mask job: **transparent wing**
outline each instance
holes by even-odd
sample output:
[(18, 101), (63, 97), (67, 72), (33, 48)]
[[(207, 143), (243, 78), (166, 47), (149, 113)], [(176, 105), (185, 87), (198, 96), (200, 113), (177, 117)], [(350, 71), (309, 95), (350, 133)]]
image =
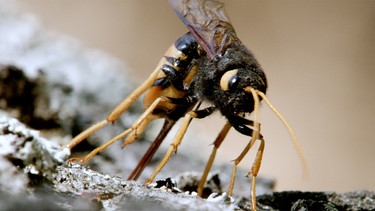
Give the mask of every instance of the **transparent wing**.
[(224, 5), (219, 2), (208, 0), (168, 0), (171, 6), (193, 35), (194, 35), (198, 42), (206, 52), (210, 58), (214, 58), (216, 56), (221, 56), (226, 49), (228, 45), (237, 40), (237, 37), (235, 31), (228, 18), (224, 9)]

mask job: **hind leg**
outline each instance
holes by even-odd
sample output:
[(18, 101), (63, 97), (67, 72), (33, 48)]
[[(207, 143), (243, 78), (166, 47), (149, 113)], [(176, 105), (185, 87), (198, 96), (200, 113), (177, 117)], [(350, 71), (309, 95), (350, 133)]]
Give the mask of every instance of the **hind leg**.
[(145, 81), (135, 90), (126, 98), (116, 106), (114, 110), (108, 115), (106, 119), (99, 122), (93, 125), (85, 130), (75, 137), (65, 146), (64, 147), (71, 149), (84, 140), (96, 131), (110, 123), (112, 123), (118, 119), (120, 115), (124, 112), (134, 103), (137, 98), (141, 95), (150, 87), (151, 87), (155, 80), (155, 79), (160, 71), (160, 69), (156, 68), (146, 81)]
[(113, 138), (109, 141), (102, 145), (98, 147), (82, 158), (73, 158), (69, 159), (69, 162), (78, 161), (81, 163), (87, 162), (88, 161), (97, 154), (102, 151), (115, 142), (122, 138), (126, 136), (135, 130), (137, 130), (144, 120), (151, 115), (152, 115), (153, 110), (158, 106), (160, 102), (165, 102), (170, 100), (164, 97), (158, 97), (146, 110), (135, 122), (130, 128)]

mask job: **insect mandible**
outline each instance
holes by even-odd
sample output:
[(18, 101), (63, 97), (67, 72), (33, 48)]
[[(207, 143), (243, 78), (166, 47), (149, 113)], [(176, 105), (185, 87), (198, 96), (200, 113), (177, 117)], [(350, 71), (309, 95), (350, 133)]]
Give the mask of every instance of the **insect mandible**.
[[(228, 195), (232, 194), (236, 173), (237, 166), (256, 141), (260, 141), (253, 165), (247, 176), (251, 177), (251, 196), (252, 208), (256, 210), (256, 179), (261, 163), (265, 141), (260, 132), (259, 113), (260, 102), (262, 99), (287, 127), (301, 160), (305, 162), (302, 152), (293, 131), (287, 122), (266, 97), (267, 83), (266, 75), (252, 54), (239, 39), (224, 10), (223, 4), (215, 1), (207, 0), (168, 0), (171, 6), (179, 17), (187, 27), (189, 31), (174, 42), (149, 77), (114, 109), (106, 118), (90, 127), (72, 139), (66, 146), (71, 149), (84, 140), (93, 133), (106, 125), (115, 121), (144, 93), (144, 112), (131, 127), (91, 152), (83, 158), (70, 158), (70, 162), (75, 161), (86, 162), (113, 143), (125, 137), (122, 147), (132, 143), (143, 133), (147, 125), (154, 119), (163, 118), (165, 123), (156, 138), (128, 178), (130, 180), (136, 180), (150, 161), (164, 139), (178, 120), (182, 118), (182, 122), (164, 158), (146, 182), (150, 183), (166, 164), (179, 145), (190, 123), (193, 118), (203, 118), (217, 111), (225, 117), (227, 121), (214, 142), (213, 150), (204, 170), (197, 192), (202, 195), (203, 188), (217, 151), (229, 131), (232, 127), (240, 133), (251, 138), (247, 145), (235, 160), (229, 188)], [(253, 113), (253, 120), (245, 119), (244, 114)], [(208, 106), (201, 108), (202, 102), (207, 102)]]

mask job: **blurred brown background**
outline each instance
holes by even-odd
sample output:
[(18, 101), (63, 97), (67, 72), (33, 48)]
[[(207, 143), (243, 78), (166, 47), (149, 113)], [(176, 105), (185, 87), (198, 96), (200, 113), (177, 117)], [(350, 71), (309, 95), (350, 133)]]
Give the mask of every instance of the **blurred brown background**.
[[(278, 183), (277, 189), (325, 190), (346, 191), (361, 189), (375, 190), (375, 114), (375, 69), (375, 1), (314, 0), (304, 1), (232, 1), (226, 0), (226, 9), (239, 37), (254, 53), (267, 74), (269, 82), (268, 97), (288, 120), (293, 127), (300, 141), (309, 164), (310, 177), (306, 180), (302, 179), (301, 166), (286, 129), (265, 105), (261, 112), (262, 132), (266, 139), (266, 147), (260, 174), (276, 178)], [(79, 1), (67, 0), (20, 0), (19, 3), (23, 11), (36, 14), (47, 28), (77, 38), (86, 46), (104, 51), (130, 65), (140, 79), (145, 79), (155, 66), (165, 51), (186, 29), (165, 1), (113, 0), (83, 0)], [(205, 143), (192, 143), (186, 140), (179, 149), (195, 156), (198, 151), (205, 160), (210, 149), (210, 144), (225, 121), (217, 115), (206, 120), (196, 120), (191, 130), (204, 137)], [(236, 157), (248, 139), (233, 131), (218, 153), (218, 161), (228, 162)], [(249, 168), (253, 159), (255, 149), (244, 160), (240, 166)]]

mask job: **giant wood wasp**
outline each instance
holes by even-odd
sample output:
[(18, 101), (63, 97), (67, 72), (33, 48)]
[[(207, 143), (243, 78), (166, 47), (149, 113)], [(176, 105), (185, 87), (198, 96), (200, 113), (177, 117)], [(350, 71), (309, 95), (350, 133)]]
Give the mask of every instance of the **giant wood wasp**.
[[(214, 142), (213, 149), (202, 176), (197, 192), (201, 196), (203, 187), (217, 151), (232, 126), (240, 133), (251, 138), (247, 145), (235, 160), (228, 195), (232, 195), (237, 166), (258, 139), (260, 142), (252, 168), (248, 175), (252, 177), (251, 188), (251, 197), (253, 209), (256, 209), (255, 185), (263, 154), (265, 141), (260, 132), (259, 113), (260, 100), (263, 100), (287, 127), (299, 155), (304, 162), (304, 159), (296, 138), (289, 124), (269, 101), (265, 95), (267, 88), (267, 82), (265, 74), (251, 53), (237, 37), (235, 31), (226, 14), (222, 3), (209, 0), (169, 0), (170, 4), (176, 13), (190, 31), (178, 39), (174, 43), (167, 51), (156, 68), (147, 79), (115, 108), (106, 119), (95, 124), (78, 135), (66, 146), (71, 149), (96, 131), (104, 126), (117, 120), (141, 95), (145, 93), (144, 100), (145, 111), (135, 122), (131, 127), (91, 152), (83, 158), (71, 158), (70, 161), (86, 162), (113, 143), (120, 139), (124, 138), (123, 147), (134, 142), (144, 131), (147, 125), (153, 120), (159, 118), (164, 118), (163, 127), (128, 179), (135, 180), (139, 177), (168, 133), (179, 119), (183, 121), (176, 134), (171, 145), (164, 158), (146, 183), (151, 183), (177, 149), (190, 123), (193, 118), (203, 118), (218, 110), (225, 117), (227, 121)], [(243, 115), (253, 113), (253, 120), (246, 119)], [(207, 107), (201, 108), (202, 102), (209, 102)]]

